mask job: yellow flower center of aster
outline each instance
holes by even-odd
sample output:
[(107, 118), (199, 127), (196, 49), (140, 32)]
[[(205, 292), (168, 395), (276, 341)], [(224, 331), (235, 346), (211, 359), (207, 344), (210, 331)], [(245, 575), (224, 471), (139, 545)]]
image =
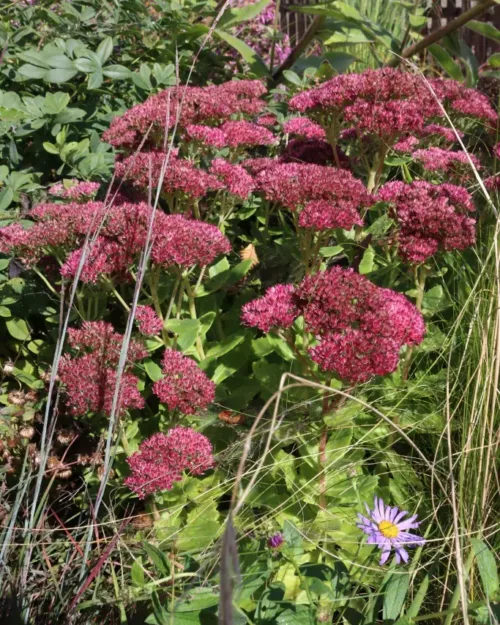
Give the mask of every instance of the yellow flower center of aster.
[(399, 529), (395, 524), (391, 522), (386, 520), (382, 520), (378, 525), (378, 527), (383, 536), (387, 538), (396, 538), (399, 534)]

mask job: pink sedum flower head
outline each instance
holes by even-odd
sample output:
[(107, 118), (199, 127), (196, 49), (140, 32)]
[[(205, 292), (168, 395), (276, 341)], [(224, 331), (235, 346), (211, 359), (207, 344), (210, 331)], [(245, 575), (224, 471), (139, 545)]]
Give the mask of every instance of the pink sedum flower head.
[(282, 126), (285, 133), (297, 135), (307, 139), (324, 139), (326, 136), (325, 130), (318, 124), (304, 117), (297, 117), (289, 120)]
[(303, 313), (306, 328), (317, 337), (320, 343), (310, 349), (311, 358), (324, 370), (336, 372), (340, 378), (352, 384), (366, 382), (374, 376), (391, 374), (398, 366), (400, 349), (405, 345), (417, 345), (424, 339), (425, 327), (422, 316), (413, 304), (402, 295), (391, 290), (378, 287), (352, 270), (334, 266), (330, 270), (306, 277), (296, 290), (296, 296)]
[(362, 225), (363, 221), (355, 208), (348, 202), (339, 202), (338, 204), (324, 200), (320, 200), (308, 203), (299, 215), (299, 226), (317, 231), (341, 228), (349, 231), (354, 225)]
[(137, 306), (135, 319), (141, 333), (147, 336), (154, 336), (159, 334), (163, 328), (163, 322), (154, 310), (149, 306)]
[(201, 198), (210, 191), (217, 190), (223, 186), (216, 177), (199, 168), (195, 167), (192, 162), (186, 159), (180, 159), (172, 155), (167, 159), (167, 154), (160, 152), (138, 152), (125, 159), (116, 163), (115, 170), (118, 177), (129, 182), (136, 188), (147, 194), (149, 187), (156, 188), (160, 180), (160, 176), (166, 162), (165, 174), (163, 179), (162, 188), (163, 192), (169, 194), (180, 193), (193, 198)]
[(68, 187), (66, 187), (61, 183), (54, 184), (49, 190), (49, 194), (66, 199), (86, 201), (96, 195), (101, 185), (95, 182), (75, 181), (71, 181), (75, 183)]
[(436, 185), (423, 181), (418, 181), (408, 184), (399, 181), (387, 183), (380, 189), (379, 198), (389, 204), (389, 215), (395, 219), (398, 226), (399, 255), (407, 262), (414, 264), (422, 263), (438, 251), (462, 250), (474, 244), (475, 240), (475, 220), (467, 214), (475, 209), (471, 197), (465, 188), (449, 184)]
[(400, 344), (389, 338), (378, 337), (372, 333), (356, 329), (349, 329), (340, 334), (327, 335), (316, 347), (311, 348), (310, 353), (312, 360), (319, 364), (323, 370), (336, 372), (340, 378), (352, 384), (364, 383), (375, 376), (384, 376), (395, 371), (399, 361)]
[[(69, 328), (68, 333), (69, 343), (73, 349), (83, 353), (90, 352), (101, 361), (110, 365), (117, 365), (119, 360), (123, 339), (123, 335), (114, 331), (112, 324), (104, 321), (84, 321), (80, 329), (74, 328)], [(134, 340), (130, 340), (127, 358), (129, 363), (132, 364), (147, 357), (148, 353), (142, 342)]]
[(181, 86), (169, 88), (158, 94), (152, 95), (144, 102), (133, 107), (120, 116), (113, 118), (109, 129), (102, 135), (104, 140), (115, 146), (132, 150), (143, 142), (145, 137), (147, 144), (157, 147), (163, 145), (165, 126), (168, 132), (178, 122), (182, 128), (191, 125), (203, 125), (215, 123), (230, 119), (234, 114), (245, 114), (252, 115), (259, 114), (265, 107), (265, 103), (260, 97), (267, 91), (262, 82), (255, 80), (242, 80), (204, 87), (195, 87)]
[(242, 307), (242, 321), (245, 325), (258, 328), (264, 332), (269, 332), (275, 328), (289, 328), (300, 314), (300, 310), (295, 301), (294, 293), (295, 289), (293, 285), (279, 284), (269, 288), (264, 296), (258, 299), (249, 302)]
[(190, 428), (176, 427), (165, 433), (159, 433), (155, 434), (141, 443), (139, 450), (127, 459), (132, 474), (125, 481), (125, 485), (138, 495), (140, 499), (159, 491), (170, 490), (175, 482), (181, 481), (184, 473), (187, 472), (198, 477), (215, 466), (211, 444), (207, 437)]
[(479, 160), (476, 156), (460, 151), (461, 152), (452, 151), (436, 147), (432, 147), (425, 149), (415, 150), (412, 155), (414, 159), (420, 162), (427, 171), (440, 171), (448, 173), (455, 173), (464, 177), (472, 175), (472, 171), (471, 162), (477, 169), (481, 169), (481, 165)]
[(278, 163), (264, 169), (256, 177), (258, 187), (268, 200), (280, 203), (283, 206), (293, 210), (317, 200), (324, 200), (336, 203), (343, 202), (344, 207), (350, 206), (356, 210), (361, 207), (371, 205), (374, 201), (361, 181), (356, 179), (350, 172), (340, 169), (312, 164), (294, 163)]
[(416, 514), (406, 519), (405, 518), (409, 513), (398, 508), (385, 505), (381, 498), (375, 497), (373, 510), (365, 503), (367, 516), (358, 513), (359, 522), (356, 526), (368, 536), (367, 544), (376, 545), (382, 552), (380, 561), (381, 565), (385, 564), (394, 550), (397, 564), (409, 562), (409, 555), (406, 548), (422, 546), (426, 543), (425, 539), (408, 531), (419, 527)]
[[(59, 375), (67, 396), (67, 404), (72, 414), (76, 416), (83, 416), (90, 412), (111, 415), (116, 384), (116, 371), (115, 366), (111, 367), (105, 366), (94, 354), (87, 354), (79, 358), (72, 358), (65, 356), (60, 360)], [(138, 379), (135, 375), (126, 372), (121, 375), (117, 415), (121, 415), (128, 409), (139, 409), (144, 407), (145, 403), (138, 389)]]
[(212, 263), (219, 255), (229, 253), (231, 249), (230, 242), (216, 226), (198, 220), (188, 219), (180, 215), (165, 215), (158, 224), (157, 234), (152, 251), (152, 259), (154, 263), (167, 267), (177, 265), (183, 268), (190, 268), (196, 265), (202, 266)]
[[(89, 412), (111, 414), (116, 383), (116, 367), (119, 360), (123, 336), (115, 331), (112, 325), (103, 321), (97, 322), (83, 322), (81, 329), (69, 328), (68, 333), (70, 345), (81, 354), (76, 357), (64, 356), (60, 363), (59, 373), (61, 381), (64, 385), (67, 398), (67, 404), (74, 415), (82, 416)], [(144, 407), (144, 401), (138, 389), (138, 378), (127, 371), (132, 367), (133, 363), (146, 357), (148, 353), (142, 344), (137, 341), (131, 340), (127, 356), (128, 361), (120, 382), (118, 409), (117, 414), (121, 415), (127, 409)]]
[(205, 408), (215, 400), (215, 385), (199, 367), (194, 360), (177, 351), (170, 349), (166, 349), (163, 358), (163, 365), (162, 369), (164, 378), (154, 383), (153, 390), (163, 404), (164, 402), (170, 411), (177, 409), (184, 414), (193, 414), (200, 410)]
[(228, 147), (235, 148), (241, 146), (249, 146), (272, 145), (276, 140), (274, 134), (265, 127), (243, 120), (238, 121), (227, 121), (221, 126), (221, 130), (224, 134), (225, 138), (225, 143)]
[(255, 185), (253, 179), (242, 166), (229, 163), (223, 159), (219, 158), (212, 161), (210, 173), (216, 176), (224, 185), (230, 194), (245, 200), (253, 190)]

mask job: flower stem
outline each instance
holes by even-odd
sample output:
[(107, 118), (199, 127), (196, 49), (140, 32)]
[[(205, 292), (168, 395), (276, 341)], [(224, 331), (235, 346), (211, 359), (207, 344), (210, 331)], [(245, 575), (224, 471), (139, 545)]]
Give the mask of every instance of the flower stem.
[(101, 276), (104, 282), (109, 286), (110, 290), (115, 296), (117, 299), (122, 305), (127, 312), (131, 311), (129, 306), (124, 300), (115, 287), (112, 281), (108, 276), (104, 275), (103, 275)]
[[(195, 304), (195, 295), (193, 290), (190, 284), (187, 276), (185, 276), (183, 280), (184, 285), (188, 298), (188, 303), (190, 314), (192, 319), (197, 319), (197, 316)], [(201, 339), (198, 335), (196, 342), (196, 347), (201, 360), (205, 359), (205, 355)]]
[[(428, 271), (426, 267), (422, 265), (422, 266), (414, 268), (416, 286), (417, 288), (417, 292), (415, 304), (417, 309), (421, 312), (425, 291), (425, 287)], [(403, 366), (402, 378), (405, 382), (408, 378), (413, 352), (413, 348), (411, 345), (407, 351)]]
[(43, 274), (35, 267), (32, 267), (33, 270), (41, 280), (42, 280), (52, 293), (59, 297), (59, 294), (53, 286)]

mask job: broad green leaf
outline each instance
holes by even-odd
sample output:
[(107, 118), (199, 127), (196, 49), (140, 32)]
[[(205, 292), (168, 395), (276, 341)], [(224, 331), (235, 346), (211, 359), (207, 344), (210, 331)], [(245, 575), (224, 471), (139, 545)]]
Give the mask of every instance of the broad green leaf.
[(142, 562), (140, 557), (133, 562), (131, 569), (131, 577), (133, 584), (141, 588), (143, 588), (145, 584), (145, 577)]
[(375, 40), (375, 36), (373, 35), (368, 36), (362, 29), (352, 26), (352, 24), (348, 22), (339, 22), (335, 24), (333, 36), (331, 28), (327, 31), (320, 31), (319, 36), (325, 39), (324, 40), (325, 45), (353, 45), (369, 43), (373, 43)]
[(283, 70), (283, 74), (286, 80), (292, 84), (293, 84), (300, 87), (302, 86), (302, 81), (298, 75), (293, 71), (287, 70)]
[(488, 57), (487, 61), (488, 65), (489, 65), (496, 68), (500, 67), (500, 53), (495, 53)]
[(491, 552), (486, 543), (479, 539), (472, 538), (471, 543), (473, 548), (483, 587), (484, 592), (488, 599), (492, 598), (499, 589), (499, 578), (495, 556)]
[(206, 313), (199, 318), (200, 327), (199, 332), (201, 336), (205, 337), (207, 333), (210, 329), (216, 317), (216, 311), (211, 311)]
[(251, 20), (258, 16), (266, 7), (270, 2), (272, 0), (260, 0), (254, 2), (240, 8), (227, 8), (218, 23), (218, 28), (227, 28), (243, 22)]
[(462, 82), (464, 78), (460, 66), (452, 57), (446, 49), (437, 44), (432, 44), (428, 49), (433, 57), (442, 68), (446, 71), (449, 76), (455, 80)]
[[(171, 619), (169, 614), (163, 607), (156, 591), (153, 591), (151, 596), (153, 609), (157, 625), (171, 625)], [(148, 619), (149, 623), (153, 622)]]
[(229, 352), (245, 340), (244, 334), (238, 332), (238, 334), (227, 337), (221, 341), (215, 346), (209, 349), (206, 354), (206, 360), (213, 360), (218, 358), (224, 355)]
[(209, 607), (217, 605), (219, 601), (219, 593), (214, 590), (215, 589), (199, 587), (200, 588), (193, 588), (188, 595), (188, 598), (176, 603), (174, 609), (174, 613), (194, 612), (198, 613), (202, 610)]
[(49, 142), (44, 142), (43, 145), (44, 148), (48, 153), (53, 154), (59, 154), (59, 148), (55, 145)]
[(403, 608), (409, 585), (409, 573), (394, 571), (384, 589), (383, 616), (384, 620), (394, 620), (399, 617)]
[(39, 79), (44, 78), (48, 70), (47, 69), (28, 64), (23, 64), (18, 70), (19, 74), (27, 78), (34, 79)]
[(362, 16), (357, 9), (348, 4), (344, 2), (335, 2), (335, 8), (341, 12), (346, 18), (351, 19), (355, 21), (364, 21)]
[(9, 187), (0, 190), (0, 210), (4, 210), (8, 208), (12, 202), (14, 197), (13, 190)]
[(75, 59), (73, 63), (75, 68), (82, 72), (87, 73), (91, 73), (97, 70), (98, 68), (94, 62), (89, 59), (85, 57), (82, 57)]
[(329, 66), (339, 73), (344, 73), (357, 58), (351, 54), (340, 51), (329, 51), (324, 54), (319, 56), (314, 56), (302, 57), (297, 60), (292, 67), (293, 70), (297, 72), (303, 72), (308, 68), (316, 68), (318, 71), (320, 67)]
[(23, 319), (17, 318), (13, 318), (6, 321), (6, 326), (9, 333), (12, 337), (18, 340), (23, 341), (27, 340), (30, 336), (30, 332), (26, 323)]
[(96, 51), (96, 53), (99, 58), (102, 66), (108, 60), (112, 53), (113, 49), (113, 39), (108, 36), (100, 43)]
[(74, 69), (51, 69), (46, 72), (44, 79), (45, 81), (51, 83), (63, 83), (68, 81), (72, 79), (78, 72)]
[(62, 54), (56, 54), (45, 59), (50, 68), (59, 69), (74, 70), (73, 62), (66, 55)]
[(231, 286), (236, 283), (244, 277), (252, 267), (252, 259), (243, 261), (229, 269), (221, 272), (206, 282), (203, 288), (201, 288), (197, 294), (197, 297), (201, 297), (217, 290), (224, 286), (225, 287)]
[(282, 548), (284, 553), (294, 558), (300, 556), (303, 552), (303, 537), (293, 522), (287, 519), (284, 523), (282, 532), (285, 543)]
[(342, 245), (339, 245), (335, 246), (331, 246), (320, 248), (320, 255), (324, 258), (329, 258), (337, 255), (343, 253), (343, 247)]
[(103, 74), (107, 77), (117, 80), (123, 80), (128, 78), (132, 75), (129, 69), (122, 65), (110, 65), (103, 68)]
[(88, 82), (88, 89), (90, 90), (97, 89), (102, 85), (103, 79), (103, 75), (101, 71), (97, 71), (89, 75)]
[(376, 268), (375, 261), (375, 250), (370, 244), (365, 251), (362, 259), (359, 266), (359, 274), (365, 275), (372, 272)]
[(196, 319), (187, 319), (183, 320), (171, 319), (165, 324), (165, 328), (176, 334), (178, 337), (178, 345), (182, 351), (185, 351), (192, 347), (197, 339), (200, 327), (200, 322)]
[(45, 96), (45, 103), (44, 108), (47, 113), (56, 115), (62, 111), (68, 104), (70, 100), (69, 94), (61, 92), (54, 93), (47, 93)]
[(158, 573), (162, 576), (168, 576), (170, 573), (170, 565), (166, 556), (156, 546), (144, 541), (143, 544), (143, 548), (146, 553), (153, 563)]
[(500, 42), (500, 30), (488, 23), (475, 20), (471, 20), (465, 24), (465, 27), (470, 29), (482, 35), (487, 38), (491, 39), (495, 41)]
[(144, 367), (150, 379), (154, 382), (159, 381), (162, 377), (162, 369), (157, 363), (150, 359), (144, 360)]
[(270, 75), (269, 70), (264, 62), (258, 54), (249, 46), (244, 42), (236, 37), (218, 29), (215, 29), (214, 34), (235, 49), (241, 56), (245, 62), (249, 65), (250, 71), (259, 77), (267, 77)]
[(50, 67), (44, 58), (41, 52), (35, 49), (31, 49), (17, 54), (17, 58), (27, 62), (28, 64), (33, 65), (47, 69)]
[(12, 316), (11, 313), (10, 309), (5, 306), (0, 305), (0, 317), (8, 318)]
[(436, 285), (429, 290), (425, 292), (423, 300), (423, 308), (429, 311), (436, 311), (443, 307), (445, 297), (442, 285)]

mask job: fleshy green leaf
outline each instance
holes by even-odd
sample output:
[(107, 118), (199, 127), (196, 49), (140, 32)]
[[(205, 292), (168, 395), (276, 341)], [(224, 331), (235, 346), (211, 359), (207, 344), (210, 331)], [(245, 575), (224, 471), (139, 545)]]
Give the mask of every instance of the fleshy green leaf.
[(218, 29), (215, 29), (214, 34), (231, 46), (239, 53), (245, 62), (249, 65), (250, 71), (259, 77), (267, 77), (270, 75), (269, 70), (260, 56), (249, 46), (244, 42), (236, 37)]
[(486, 597), (491, 598), (499, 590), (499, 577), (495, 558), (486, 544), (482, 540), (473, 538), (471, 542), (473, 548), (483, 587)]
[(51, 69), (46, 72), (44, 79), (45, 81), (51, 83), (63, 83), (68, 81), (72, 79), (78, 72), (74, 69)]
[(429, 48), (430, 53), (437, 62), (447, 73), (452, 78), (460, 82), (463, 82), (463, 75), (459, 64), (454, 60), (449, 52), (441, 46), (437, 44), (432, 44)]
[(128, 78), (132, 75), (129, 69), (122, 65), (109, 65), (103, 69), (103, 74), (107, 77), (117, 80), (123, 80)]
[(402, 611), (408, 590), (409, 584), (409, 574), (405, 572), (403, 573), (393, 572), (385, 588), (383, 607), (383, 616), (384, 620), (394, 620), (398, 618)]
[(102, 65), (108, 60), (112, 53), (113, 49), (113, 39), (108, 36), (100, 43), (96, 51), (96, 53), (99, 58)]
[(23, 341), (27, 340), (30, 336), (30, 332), (26, 323), (23, 319), (17, 318), (13, 318), (6, 321), (6, 326), (9, 333), (12, 337), (18, 340)]

